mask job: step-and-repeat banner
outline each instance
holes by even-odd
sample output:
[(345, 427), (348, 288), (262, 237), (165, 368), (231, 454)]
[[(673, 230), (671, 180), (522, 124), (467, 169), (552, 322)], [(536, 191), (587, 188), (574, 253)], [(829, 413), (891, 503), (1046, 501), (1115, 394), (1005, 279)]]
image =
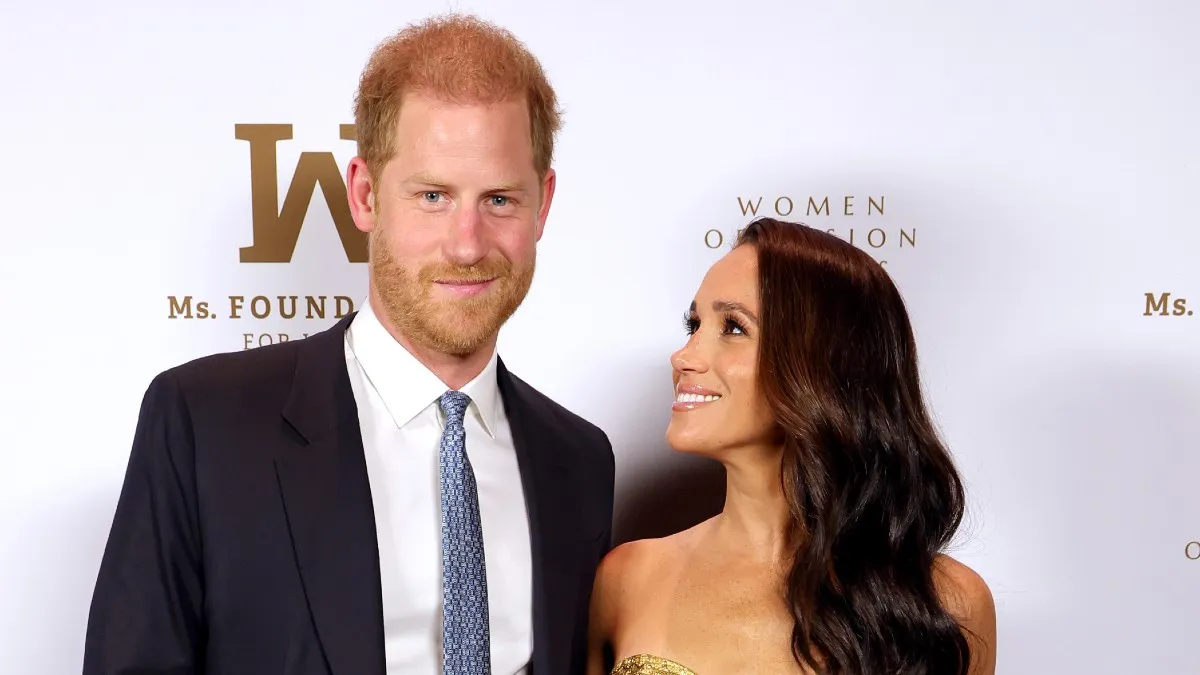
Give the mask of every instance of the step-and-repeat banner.
[[(516, 373), (608, 431), (618, 458), (617, 538), (671, 533), (714, 513), (723, 499), (720, 469), (674, 455), (663, 440), (671, 399), (669, 354), (686, 340), (679, 319), (706, 270), (754, 216), (773, 215), (825, 228), (884, 260), (910, 304), (932, 409), (968, 481), (971, 513), (952, 554), (981, 572), (997, 597), (1001, 674), (1200, 673), (1194, 640), (1200, 621), (1200, 190), (1200, 7), (1186, 0), (1145, 2), (830, 3), (495, 0), (457, 5), (513, 29), (542, 60), (566, 110), (557, 159), (559, 182), (530, 297), (501, 335), (501, 353)], [(90, 594), (122, 479), (141, 395), (155, 373), (196, 356), (302, 339), (360, 306), (366, 290), (365, 249), (345, 205), (343, 172), (354, 151), (351, 103), (359, 72), (375, 43), (408, 22), (449, 8), (434, 1), (178, 3), (5, 3), (0, 12), (0, 301), (5, 321), (0, 352), (0, 659), (10, 673), (78, 673)]]

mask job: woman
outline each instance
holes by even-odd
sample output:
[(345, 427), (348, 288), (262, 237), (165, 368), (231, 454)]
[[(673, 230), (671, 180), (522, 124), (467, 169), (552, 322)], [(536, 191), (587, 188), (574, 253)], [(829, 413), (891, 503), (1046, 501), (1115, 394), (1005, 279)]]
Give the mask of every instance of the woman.
[(808, 673), (827, 675), (994, 675), (995, 611), (989, 588), (971, 569), (942, 554), (963, 517), (964, 493), (960, 478), (928, 415), (921, 396), (913, 333), (901, 296), (882, 267), (861, 250), (823, 231), (772, 219), (760, 219), (747, 226), (734, 249), (708, 271), (684, 320), (689, 340), (672, 358), (676, 397), (666, 439), (675, 450), (713, 457), (727, 468), (727, 493), (721, 514), (667, 538), (631, 542), (615, 548), (600, 565), (593, 593), (588, 675), (704, 675)]

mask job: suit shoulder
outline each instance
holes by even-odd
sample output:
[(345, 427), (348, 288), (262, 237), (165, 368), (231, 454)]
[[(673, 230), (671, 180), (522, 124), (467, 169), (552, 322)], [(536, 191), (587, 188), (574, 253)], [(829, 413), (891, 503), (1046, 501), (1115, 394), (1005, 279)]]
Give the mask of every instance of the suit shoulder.
[(509, 373), (515, 389), (528, 400), (534, 402), (541, 407), (563, 426), (576, 433), (582, 432), (604, 446), (605, 450), (611, 454), (611, 444), (606, 433), (598, 426), (562, 405), (513, 374)]
[(151, 387), (169, 382), (190, 396), (201, 397), (243, 395), (250, 391), (260, 391), (264, 388), (290, 384), (302, 340), (275, 344), (242, 351), (217, 353), (195, 358), (160, 372), (153, 380)]

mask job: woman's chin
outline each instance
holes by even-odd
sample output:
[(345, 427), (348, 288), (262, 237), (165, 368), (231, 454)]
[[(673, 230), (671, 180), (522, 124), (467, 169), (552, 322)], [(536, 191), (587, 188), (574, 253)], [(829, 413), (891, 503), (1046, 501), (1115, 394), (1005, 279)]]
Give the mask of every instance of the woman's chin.
[(711, 441), (705, 437), (698, 437), (698, 435), (668, 428), (666, 435), (667, 444), (675, 452), (712, 458), (715, 456)]

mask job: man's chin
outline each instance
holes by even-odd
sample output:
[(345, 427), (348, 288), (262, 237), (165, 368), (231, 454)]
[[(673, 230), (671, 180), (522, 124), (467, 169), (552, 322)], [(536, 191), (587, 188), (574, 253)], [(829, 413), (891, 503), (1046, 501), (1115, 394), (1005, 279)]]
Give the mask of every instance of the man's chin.
[(492, 311), (473, 312), (453, 311), (439, 311), (437, 315), (426, 321), (420, 332), (430, 346), (441, 352), (461, 356), (473, 353), (484, 347), (498, 333), (501, 324), (493, 307)]
[(426, 333), (423, 341), (429, 347), (440, 353), (460, 357), (468, 356), (477, 352), (485, 347), (493, 337), (492, 333), (484, 333), (474, 332), (470, 333), (454, 332), (442, 330), (431, 330)]

